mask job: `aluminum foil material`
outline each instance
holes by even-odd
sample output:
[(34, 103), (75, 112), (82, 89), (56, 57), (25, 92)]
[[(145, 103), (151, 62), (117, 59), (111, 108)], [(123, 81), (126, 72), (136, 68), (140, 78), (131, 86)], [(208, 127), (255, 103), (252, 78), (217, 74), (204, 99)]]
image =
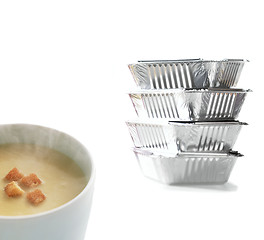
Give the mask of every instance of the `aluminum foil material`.
[(228, 181), (230, 175), (238, 157), (240, 157), (243, 155), (237, 153), (219, 154), (189, 154), (168, 155), (160, 154), (148, 151), (143, 151), (139, 149), (134, 148), (134, 152), (136, 156), (142, 171), (145, 176), (152, 179), (164, 184), (172, 185), (183, 184), (223, 184)]
[(216, 88), (212, 89), (199, 89), (188, 90), (184, 89), (162, 90), (142, 90), (129, 93), (131, 99), (135, 110), (138, 116), (142, 118), (159, 118), (178, 121), (210, 121), (233, 120), (237, 118), (247, 94), (251, 90), (233, 89), (219, 89)]
[(209, 88), (214, 87), (227, 88), (236, 86), (245, 63), (248, 60), (236, 59), (227, 59), (219, 61), (214, 61), (199, 59), (194, 59), (192, 60), (159, 61), (140, 61), (136, 64), (128, 64), (129, 68), (137, 85), (142, 89), (157, 89), (192, 88)]
[(227, 153), (232, 149), (243, 125), (247, 125), (246, 123), (238, 122), (193, 122), (189, 123), (173, 122), (153, 123), (136, 121), (127, 121), (126, 123), (135, 147), (138, 148), (152, 150), (166, 153), (177, 154), (183, 152), (206, 152)]

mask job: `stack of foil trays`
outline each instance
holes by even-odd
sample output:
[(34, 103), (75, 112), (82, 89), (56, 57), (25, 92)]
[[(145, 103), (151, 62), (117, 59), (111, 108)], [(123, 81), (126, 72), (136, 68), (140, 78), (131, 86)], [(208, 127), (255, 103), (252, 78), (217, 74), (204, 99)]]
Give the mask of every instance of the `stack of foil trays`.
[(190, 59), (186, 60), (164, 61), (140, 61), (136, 64), (130, 64), (129, 68), (139, 89), (129, 93), (132, 102), (139, 119), (135, 121), (126, 121), (127, 125), (134, 144), (134, 152), (144, 175), (159, 182), (172, 185), (177, 184), (222, 184), (227, 182), (237, 158), (243, 156), (237, 152), (232, 150), (241, 129), (246, 124), (236, 120), (249, 90), (235, 88), (246, 60), (234, 59), (228, 59), (217, 61), (198, 59)]

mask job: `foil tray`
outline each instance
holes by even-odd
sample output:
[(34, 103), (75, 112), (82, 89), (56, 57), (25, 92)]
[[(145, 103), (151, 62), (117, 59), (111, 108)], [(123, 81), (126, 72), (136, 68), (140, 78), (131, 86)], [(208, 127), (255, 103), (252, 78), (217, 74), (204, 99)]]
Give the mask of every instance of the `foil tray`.
[(229, 177), (237, 159), (237, 158), (243, 156), (236, 152), (232, 152), (225, 154), (196, 154), (190, 154), (166, 155), (142, 150), (134, 148), (134, 152), (136, 156), (142, 171), (145, 176), (152, 179), (164, 184), (172, 185), (183, 184), (223, 184), (228, 181)]
[(183, 152), (208, 152), (227, 153), (233, 148), (242, 126), (247, 124), (236, 121), (230, 122), (190, 122), (186, 123), (178, 122), (165, 122), (155, 123), (135, 121), (127, 121), (126, 123), (135, 147), (137, 148), (162, 151), (162, 152), (176, 154)]
[(237, 118), (247, 94), (251, 90), (233, 89), (217, 89), (203, 89), (195, 90), (197, 89), (189, 90), (184, 89), (162, 90), (142, 90), (129, 93), (131, 99), (135, 110), (138, 116), (142, 118), (161, 118), (169, 120), (182, 121), (202, 121), (233, 120)]
[(244, 65), (247, 60), (237, 59), (227, 59), (219, 61), (215, 61), (199, 59), (192, 59), (190, 60), (158, 61), (140, 61), (136, 64), (129, 64), (128, 66), (137, 85), (142, 89), (157, 89), (192, 88), (209, 88), (214, 87), (227, 88), (236, 86)]

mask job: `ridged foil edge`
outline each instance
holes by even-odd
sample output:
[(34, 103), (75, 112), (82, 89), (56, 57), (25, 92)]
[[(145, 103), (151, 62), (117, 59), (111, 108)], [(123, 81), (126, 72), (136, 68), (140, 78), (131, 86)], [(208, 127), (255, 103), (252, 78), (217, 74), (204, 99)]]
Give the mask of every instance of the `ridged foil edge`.
[(196, 152), (206, 152), (227, 153), (232, 149), (235, 143), (243, 125), (247, 125), (246, 123), (238, 122), (212, 122), (203, 122), (189, 123), (175, 122), (143, 121), (126, 121), (127, 126), (131, 137), (135, 147), (150, 150), (157, 150), (170, 153)]
[(129, 93), (129, 97), (130, 97), (137, 115), (143, 119), (149, 118), (158, 119), (163, 119), (181, 121), (212, 121), (233, 120), (237, 119), (239, 113), (243, 104), (247, 94), (250, 90), (237, 89), (227, 90), (208, 89), (190, 90), (174, 89), (176, 90), (146, 90), (136, 91)]
[(143, 89), (161, 89), (184, 88), (204, 88), (217, 87), (226, 88), (235, 87), (239, 79), (246, 60), (240, 59), (228, 59), (217, 61), (210, 60), (194, 59), (195, 60), (148, 61), (141, 61), (135, 64), (129, 64), (128, 66), (137, 85), (138, 86)]
[(230, 175), (236, 162), (237, 158), (243, 156), (237, 153), (221, 154), (179, 154), (175, 156), (169, 155), (161, 155), (148, 151), (144, 151), (133, 148), (135, 154), (143, 174), (147, 177), (157, 181), (161, 183), (170, 185), (185, 184), (223, 184), (228, 181)]

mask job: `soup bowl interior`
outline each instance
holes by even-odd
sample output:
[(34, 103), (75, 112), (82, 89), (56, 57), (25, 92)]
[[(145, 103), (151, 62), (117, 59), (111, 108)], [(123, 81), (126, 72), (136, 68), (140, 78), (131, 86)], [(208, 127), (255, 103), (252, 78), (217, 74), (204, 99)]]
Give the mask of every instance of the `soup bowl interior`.
[[(7, 124), (5, 125), (0, 125), (0, 145), (5, 144), (19, 143), (26, 144), (32, 144), (47, 147), (55, 150), (64, 154), (73, 160), (83, 171), (87, 180), (87, 184), (81, 193), (76, 196), (75, 198), (64, 204), (48, 211), (32, 215), (16, 216), (0, 216), (0, 240), (5, 239), (12, 240), (16, 239), (25, 240), (37, 239), (42, 240), (50, 239), (57, 240), (61, 239), (68, 240), (72, 239), (81, 240), (84, 238), (86, 227), (90, 213), (93, 193), (95, 173), (94, 165), (87, 149), (77, 140), (65, 133), (49, 128), (37, 125), (23, 124)], [(15, 227), (16, 231), (13, 230)]]

